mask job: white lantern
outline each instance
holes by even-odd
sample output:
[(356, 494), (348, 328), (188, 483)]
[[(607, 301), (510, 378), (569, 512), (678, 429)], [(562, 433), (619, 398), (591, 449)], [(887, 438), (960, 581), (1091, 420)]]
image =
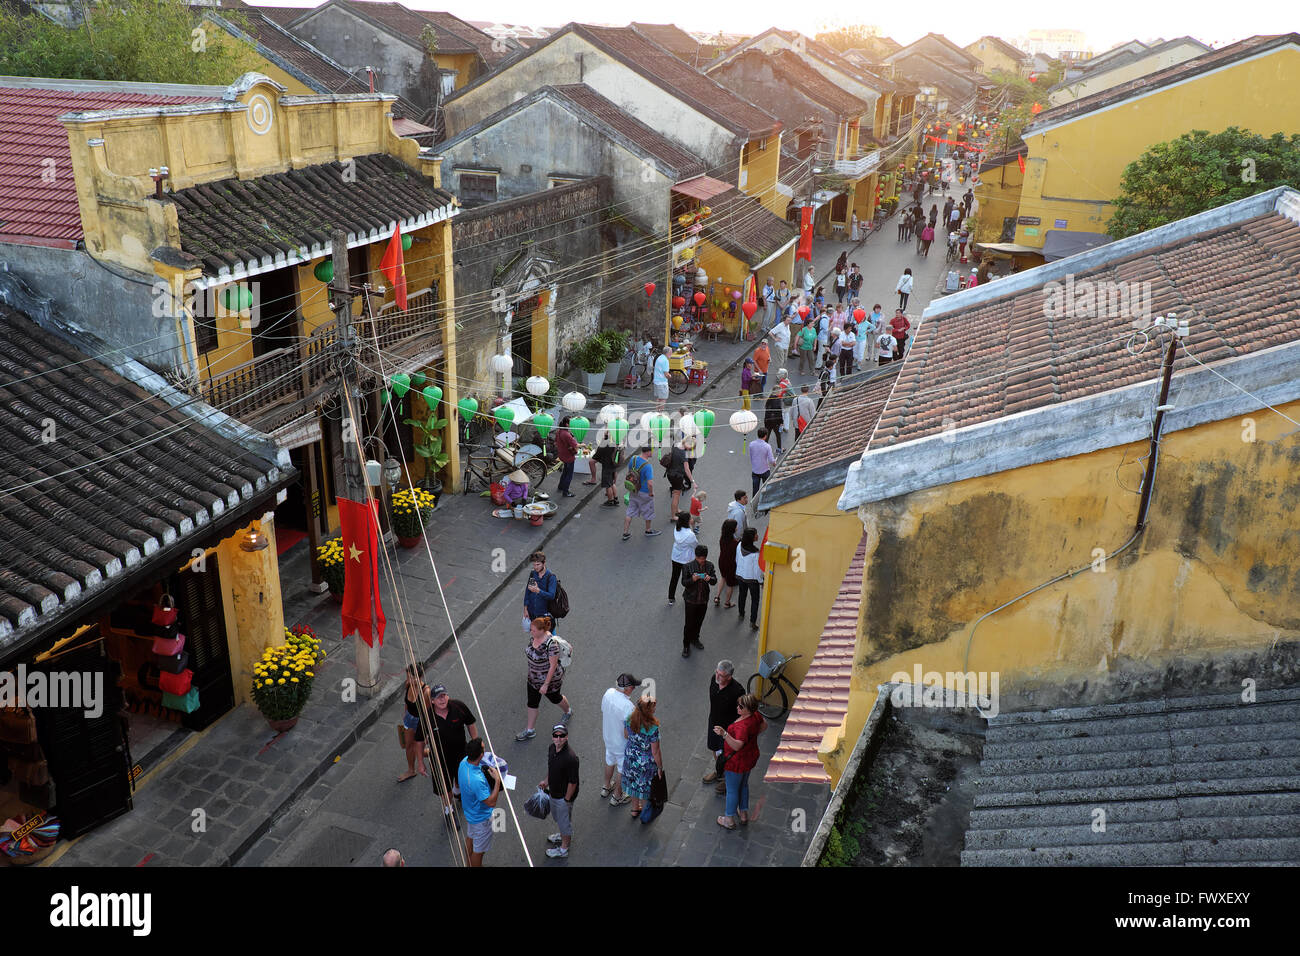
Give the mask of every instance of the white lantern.
[(606, 424), (617, 419), (624, 418), (626, 414), (626, 410), (623, 406), (615, 404), (609, 404), (602, 407), (597, 420), (597, 424)]
[(525, 385), (527, 391), (534, 396), (542, 396), (549, 390), (550, 386), (549, 380), (541, 376), (531, 376), (526, 380)]
[(695, 277), (695, 285), (701, 287), (708, 284), (708, 277), (705, 270), (702, 266), (697, 269)]
[(746, 435), (757, 427), (758, 423), (757, 416), (751, 411), (742, 409), (733, 413), (730, 417), (729, 423), (731, 428), (739, 434)]
[(561, 401), (563, 407), (567, 410), (573, 412), (578, 412), (585, 408), (587, 400), (585, 396), (577, 391), (565, 393)]
[(688, 438), (694, 437), (700, 433), (699, 427), (691, 414), (686, 414), (681, 416), (678, 422), (678, 427), (683, 437)]
[(511, 371), (513, 367), (513, 361), (510, 355), (498, 354), (492, 357), (490, 361), (490, 365), (493, 372), (499, 374), (505, 374)]

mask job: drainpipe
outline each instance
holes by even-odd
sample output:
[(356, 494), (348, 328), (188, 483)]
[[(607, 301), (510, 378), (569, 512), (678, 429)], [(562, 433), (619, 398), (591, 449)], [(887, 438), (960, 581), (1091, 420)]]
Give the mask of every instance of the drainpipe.
[(1152, 433), (1146, 471), (1142, 487), (1140, 506), (1135, 531), (1139, 533), (1145, 528), (1159, 452), (1159, 447), (1164, 415), (1174, 407), (1167, 404), (1176, 349), (1183, 336), (1187, 334), (1187, 322), (1178, 325), (1176, 315), (1171, 313), (1167, 318), (1157, 318), (1156, 323), (1173, 331), (1163, 362), (1163, 376)]

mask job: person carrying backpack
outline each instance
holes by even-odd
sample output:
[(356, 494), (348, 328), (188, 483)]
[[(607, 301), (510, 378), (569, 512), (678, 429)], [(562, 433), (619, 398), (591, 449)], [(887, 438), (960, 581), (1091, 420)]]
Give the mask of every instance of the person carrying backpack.
[(551, 613), (551, 603), (556, 599), (558, 588), (558, 577), (546, 568), (546, 555), (541, 551), (536, 551), (529, 557), (532, 567), (527, 580), (524, 595), (524, 606), (523, 629), (529, 631), (533, 619)]
[(528, 664), (526, 679), (527, 691), (527, 726), (515, 736), (517, 742), (533, 739), (542, 696), (562, 709), (561, 723), (567, 726), (574, 712), (566, 697), (560, 691), (567, 664), (571, 662), (571, 647), (551, 632), (555, 621), (548, 615), (542, 615), (531, 621), (529, 639), (524, 649)]
[(650, 460), (651, 446), (647, 444), (642, 446), (638, 452), (630, 459), (624, 484), (629, 496), (622, 536), (623, 541), (629, 540), (631, 522), (634, 517), (640, 517), (645, 520), (645, 536), (656, 536), (663, 532), (652, 527), (654, 515), (653, 472)]

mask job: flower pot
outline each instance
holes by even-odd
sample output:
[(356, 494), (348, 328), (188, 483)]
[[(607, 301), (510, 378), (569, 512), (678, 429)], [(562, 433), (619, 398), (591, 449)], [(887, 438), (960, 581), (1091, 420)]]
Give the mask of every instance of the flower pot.
[(604, 376), (604, 383), (611, 385), (618, 384), (621, 379), (621, 368), (622, 364), (621, 360), (611, 362), (607, 364)]
[(584, 372), (586, 380), (587, 392), (591, 395), (598, 395), (602, 390), (605, 379), (605, 374), (602, 370), (601, 372)]
[(428, 492), (434, 496), (435, 506), (442, 493), (444, 487), (442, 482), (437, 478), (431, 478), (426, 479), (423, 485)]
[(299, 717), (296, 716), (292, 718), (281, 720), (272, 720), (268, 719), (268, 723), (272, 729), (278, 733), (283, 733), (292, 729), (299, 722)]
[(398, 543), (401, 547), (409, 549), (417, 547), (424, 536), (422, 535), (411, 537), (397, 536)]

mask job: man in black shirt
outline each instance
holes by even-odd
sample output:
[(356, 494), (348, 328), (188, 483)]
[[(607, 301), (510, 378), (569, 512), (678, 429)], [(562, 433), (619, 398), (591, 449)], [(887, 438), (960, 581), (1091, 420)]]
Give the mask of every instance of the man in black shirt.
[(548, 837), (548, 842), (555, 845), (545, 851), (549, 858), (567, 858), (572, 835), (571, 810), (579, 788), (579, 758), (567, 744), (568, 732), (565, 724), (556, 724), (552, 732), (553, 743), (548, 750), (548, 771), (540, 786), (549, 793), (551, 810), (559, 830)]
[[(722, 739), (714, 734), (712, 728), (716, 726), (727, 727), (736, 720), (736, 707), (740, 697), (746, 693), (746, 688), (734, 678), (734, 663), (727, 658), (718, 662), (709, 684), (709, 698), (710, 702), (707, 735), (707, 745), (716, 759), (723, 749)], [(715, 766), (703, 778), (703, 783), (718, 782), (719, 792), (725, 792), (725, 782)]]
[(702, 651), (704, 647), (700, 639), (700, 630), (707, 608), (710, 587), (717, 584), (717, 573), (713, 565), (707, 561), (708, 548), (704, 545), (697, 545), (695, 549), (695, 561), (687, 564), (682, 576), (684, 587), (685, 619), (682, 657), (689, 658), (692, 645)]

